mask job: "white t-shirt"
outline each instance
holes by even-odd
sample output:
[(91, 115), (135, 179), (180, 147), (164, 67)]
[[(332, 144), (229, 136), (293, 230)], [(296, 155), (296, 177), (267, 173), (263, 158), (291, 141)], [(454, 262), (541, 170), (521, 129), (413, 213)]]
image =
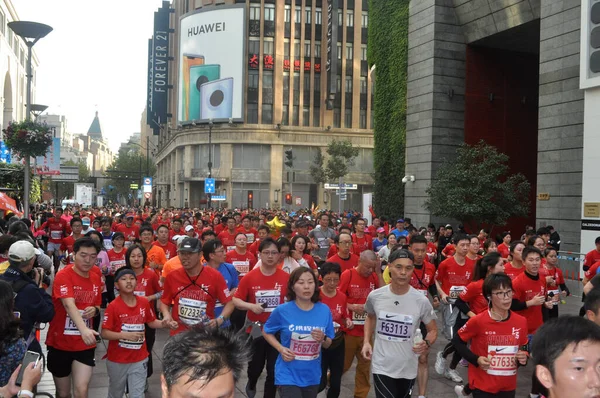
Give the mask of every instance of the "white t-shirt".
[(390, 290), (390, 286), (386, 285), (369, 293), (364, 309), (369, 314), (373, 314), (377, 317), (374, 333), (374, 339), (372, 361), (372, 373), (383, 375), (393, 378), (415, 379), (417, 375), (418, 358), (412, 350), (414, 345), (413, 340), (415, 332), (420, 326), (421, 321), (426, 324), (437, 318), (429, 301), (423, 294), (411, 287), (405, 295), (396, 295)]

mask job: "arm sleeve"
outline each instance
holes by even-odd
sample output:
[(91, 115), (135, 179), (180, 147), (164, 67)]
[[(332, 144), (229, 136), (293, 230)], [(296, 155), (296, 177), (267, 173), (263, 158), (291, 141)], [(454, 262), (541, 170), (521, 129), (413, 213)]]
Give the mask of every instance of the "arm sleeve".
[(478, 363), (477, 362), (478, 356), (475, 354), (468, 348), (467, 343), (470, 340), (475, 336), (475, 332), (479, 329), (477, 323), (477, 317), (468, 320), (466, 324), (461, 327), (457, 333), (453, 337), (452, 342), (458, 353), (470, 363), (478, 367)]
[(438, 292), (435, 283), (432, 283), (428, 288), (428, 290), (432, 297), (434, 297), (438, 296)]
[(511, 308), (509, 308), (513, 311), (521, 311), (527, 309), (527, 307), (526, 302), (517, 300), (518, 299), (513, 299), (512, 301)]
[(342, 273), (340, 280), (340, 284), (338, 288), (340, 292), (344, 293), (347, 297), (347, 291), (348, 285), (350, 281), (350, 270), (347, 270)]
[(375, 315), (375, 310), (373, 304), (372, 296), (371, 292), (368, 296), (365, 304), (364, 307), (365, 312), (372, 315)]
[(465, 301), (464, 302), (460, 296), (455, 302), (454, 304), (460, 311), (466, 315), (469, 311), (471, 311), (469, 306), (468, 305)]

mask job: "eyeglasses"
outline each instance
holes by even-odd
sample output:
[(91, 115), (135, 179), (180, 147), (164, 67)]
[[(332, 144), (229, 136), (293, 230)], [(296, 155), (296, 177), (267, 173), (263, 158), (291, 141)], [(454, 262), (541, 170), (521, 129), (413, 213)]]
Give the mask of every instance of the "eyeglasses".
[(269, 256), (278, 256), (280, 253), (277, 251), (264, 251), (260, 253), (262, 254), (260, 255)]
[(340, 240), (339, 245), (349, 245), (353, 242), (349, 241), (341, 241)]
[(326, 278), (322, 279), (324, 283), (328, 283), (335, 284), (339, 283), (340, 279), (338, 278)]
[(506, 291), (502, 291), (491, 293), (499, 299), (502, 298), (509, 298), (513, 296), (513, 290), (508, 290)]

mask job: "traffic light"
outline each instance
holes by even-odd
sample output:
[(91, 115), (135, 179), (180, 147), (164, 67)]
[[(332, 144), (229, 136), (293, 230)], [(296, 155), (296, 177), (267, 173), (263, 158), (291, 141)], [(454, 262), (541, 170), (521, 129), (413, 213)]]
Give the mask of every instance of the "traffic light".
[(289, 193), (287, 193), (285, 197), (286, 204), (291, 205), (292, 203), (292, 195)]
[(289, 150), (284, 151), (286, 160), (285, 161), (284, 163), (286, 167), (292, 168), (293, 166), (293, 153), (292, 149), (287, 149)]
[[(582, 36), (582, 47), (583, 55), (580, 60), (584, 63), (582, 77), (582, 88), (588, 88), (598, 85), (598, 78), (600, 78), (600, 1), (596, 0), (590, 0), (587, 2), (588, 6), (584, 8), (584, 14), (582, 14), (582, 29), (584, 33)], [(584, 7), (583, 2), (581, 7)]]
[(253, 192), (252, 190), (248, 190), (247, 197), (247, 205), (248, 209), (252, 209), (253, 207)]

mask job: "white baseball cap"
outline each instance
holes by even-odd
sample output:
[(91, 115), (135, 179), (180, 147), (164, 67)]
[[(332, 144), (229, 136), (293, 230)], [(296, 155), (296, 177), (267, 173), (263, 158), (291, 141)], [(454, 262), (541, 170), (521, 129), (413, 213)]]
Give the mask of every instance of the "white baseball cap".
[(25, 240), (21, 240), (14, 243), (10, 246), (8, 254), (9, 259), (19, 262), (23, 262), (31, 260), (34, 256), (40, 254), (40, 251), (33, 246), (29, 241)]

